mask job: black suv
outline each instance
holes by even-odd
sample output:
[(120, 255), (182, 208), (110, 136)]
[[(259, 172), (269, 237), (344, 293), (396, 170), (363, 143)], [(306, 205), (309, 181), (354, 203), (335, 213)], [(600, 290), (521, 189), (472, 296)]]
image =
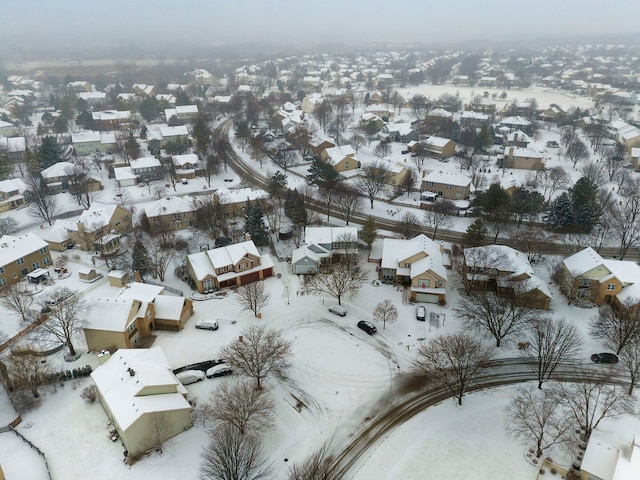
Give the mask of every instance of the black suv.
[(377, 329), (375, 325), (368, 321), (359, 321), (357, 324), (358, 327), (370, 335), (371, 335), (377, 332)]
[(618, 362), (618, 358), (615, 354), (611, 353), (598, 353), (591, 356), (591, 360), (596, 363), (600, 363), (617, 364)]

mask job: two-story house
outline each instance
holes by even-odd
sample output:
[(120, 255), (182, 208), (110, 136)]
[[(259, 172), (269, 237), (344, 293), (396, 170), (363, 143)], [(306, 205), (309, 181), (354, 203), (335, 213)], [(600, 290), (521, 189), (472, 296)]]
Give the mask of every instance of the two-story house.
[(526, 255), (510, 247), (502, 245), (489, 245), (463, 249), (464, 261), (463, 267), (465, 283), (470, 290), (492, 291), (500, 295), (517, 295), (522, 304), (534, 308), (549, 310), (552, 295), (547, 283), (535, 275)]
[(102, 364), (92, 372), (91, 376), (97, 388), (99, 401), (117, 431), (129, 457), (137, 457), (157, 445), (192, 427), (191, 414), (191, 406), (186, 397), (188, 392), (172, 372), (168, 362), (159, 346), (149, 349), (120, 349), (112, 355), (106, 353), (101, 356)]
[(104, 255), (112, 253), (119, 249), (121, 237), (132, 232), (133, 228), (131, 212), (119, 205), (111, 205), (94, 202), (88, 209), (83, 212), (77, 222), (68, 224), (69, 234), (69, 240), (82, 249), (88, 251), (93, 250)]
[(145, 211), (152, 233), (163, 232), (188, 228), (194, 225), (196, 220), (195, 198), (186, 195), (181, 197), (166, 197), (156, 201), (145, 207)]
[(0, 239), (0, 288), (6, 285), (16, 283), (31, 272), (40, 268), (46, 268), (52, 264), (51, 258), (47, 242), (32, 233), (26, 233), (19, 236), (4, 235)]
[(406, 143), (418, 140), (418, 132), (414, 130), (410, 122), (402, 122), (398, 123), (387, 123), (378, 134), (378, 138), (382, 141), (390, 141)]
[(421, 234), (409, 240), (384, 238), (383, 243), (382, 257), (380, 262), (379, 277), (382, 282), (386, 283), (406, 285), (410, 287), (410, 301), (441, 304), (446, 302), (446, 294), (447, 272), (443, 262), (443, 246), (433, 241), (423, 234)]
[(72, 133), (71, 136), (74, 149), (77, 155), (88, 155), (98, 153), (108, 154), (114, 152), (116, 145), (115, 133), (103, 133), (91, 131)]
[(360, 163), (355, 157), (355, 151), (349, 144), (344, 146), (338, 146), (324, 149), (320, 158), (328, 163), (338, 172), (342, 172), (359, 168)]
[(170, 158), (175, 168), (176, 176), (179, 178), (195, 178), (196, 174), (199, 164), (199, 160), (196, 154), (191, 153), (191, 154), (174, 155)]
[(188, 142), (189, 137), (189, 133), (186, 125), (181, 125), (177, 126), (166, 126), (160, 127), (160, 134), (162, 138), (161, 142), (161, 146), (164, 147), (166, 146), (168, 142)]
[(164, 174), (164, 170), (160, 161), (154, 157), (144, 157), (130, 161), (130, 168), (136, 176), (138, 182), (145, 181), (159, 180), (163, 178)]
[(519, 130), (531, 136), (533, 130), (532, 123), (528, 120), (519, 116), (510, 116), (502, 119), (500, 123), (500, 131), (511, 132)]
[(274, 264), (269, 254), (261, 255), (252, 240), (193, 254), (187, 256), (187, 271), (197, 290), (201, 293), (212, 292), (216, 290), (233, 286), (240, 286), (273, 276), (274, 272)]
[(432, 157), (439, 159), (445, 159), (455, 155), (456, 144), (452, 140), (445, 138), (436, 136), (432, 136), (423, 141), (427, 154)]
[(427, 191), (432, 192), (447, 199), (454, 200), (459, 200), (467, 198), (470, 193), (471, 183), (471, 179), (465, 175), (456, 172), (442, 171), (430, 171), (423, 178), (421, 187), (421, 191)]
[(99, 130), (102, 131), (127, 130), (130, 125), (131, 113), (127, 110), (120, 111), (116, 110), (106, 110), (104, 111), (92, 112), (92, 118)]
[(252, 204), (256, 203), (261, 204), (268, 198), (268, 193), (262, 190), (257, 190), (249, 188), (233, 189), (229, 189), (224, 186), (215, 191), (214, 195), (217, 200), (224, 208), (224, 214), (226, 218), (243, 218), (247, 207)]
[(164, 109), (165, 116), (167, 123), (173, 116), (177, 117), (180, 121), (185, 122), (189, 122), (194, 120), (198, 115), (198, 105), (182, 105), (169, 109)]
[(640, 282), (640, 267), (636, 262), (610, 259), (603, 259), (593, 248), (589, 247), (563, 260), (561, 268), (562, 282), (568, 296), (586, 299), (596, 304), (611, 303), (615, 297), (626, 289)]
[(8, 211), (9, 210), (19, 208), (25, 205), (29, 202), (29, 192), (25, 183), (20, 179), (10, 179), (6, 180), (0, 181), (0, 212)]
[(358, 251), (357, 246), (358, 236), (356, 227), (346, 226), (341, 227), (305, 227), (304, 245), (292, 252), (292, 269), (295, 274), (303, 274), (318, 273), (321, 264), (327, 263), (333, 259), (342, 259), (347, 255), (356, 255)]
[(545, 166), (542, 153), (532, 148), (522, 148), (510, 146), (505, 149), (504, 159), (503, 159), (505, 167), (517, 169), (538, 170), (543, 170)]

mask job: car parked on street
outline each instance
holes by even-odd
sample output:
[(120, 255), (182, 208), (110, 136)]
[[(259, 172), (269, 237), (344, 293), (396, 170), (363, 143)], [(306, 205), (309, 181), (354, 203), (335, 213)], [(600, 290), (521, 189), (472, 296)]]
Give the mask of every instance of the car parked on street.
[(377, 332), (377, 330), (376, 326), (372, 323), (371, 322), (362, 320), (357, 323), (358, 328), (359, 328), (367, 333), (367, 334), (372, 335)]
[(597, 353), (592, 355), (591, 356), (591, 360), (596, 363), (617, 364), (618, 362), (618, 356), (612, 353)]
[(333, 306), (328, 309), (329, 311), (330, 312), (340, 316), (345, 316), (347, 312), (345, 308), (341, 306)]

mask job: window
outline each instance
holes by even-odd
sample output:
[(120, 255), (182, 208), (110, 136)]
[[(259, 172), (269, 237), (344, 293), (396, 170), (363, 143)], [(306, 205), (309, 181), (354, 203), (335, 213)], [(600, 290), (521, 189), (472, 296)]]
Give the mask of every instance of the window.
[(421, 288), (428, 288), (430, 285), (430, 280), (428, 279), (420, 279), (418, 282), (418, 286)]
[(611, 291), (615, 290), (616, 286), (615, 284), (608, 284), (607, 286), (607, 290), (610, 291)]
[(48, 265), (50, 264), (50, 260), (49, 257), (44, 257), (43, 259), (43, 263), (44, 265)]
[(447, 190), (451, 190), (452, 189), (452, 185), (447, 185), (446, 188)]
[(24, 258), (18, 258), (20, 259), (16, 260), (16, 264), (19, 265), (25, 264), (24, 263)]
[(47, 251), (47, 247), (44, 247), (39, 250), (39, 251), (41, 254), (45, 254)]
[(6, 284), (7, 283), (5, 279), (4, 278), (0, 278), (0, 287), (4, 287)]
[(3, 274), (4, 274), (4, 267), (0, 267), (0, 275)]
[(243, 262), (239, 264), (240, 271), (241, 270), (245, 270), (247, 267), (247, 262)]
[(33, 263), (32, 264), (32, 271), (40, 268), (39, 262), (35, 262)]
[(590, 286), (590, 280), (588, 279), (580, 279), (579, 287), (582, 288), (586, 288)]

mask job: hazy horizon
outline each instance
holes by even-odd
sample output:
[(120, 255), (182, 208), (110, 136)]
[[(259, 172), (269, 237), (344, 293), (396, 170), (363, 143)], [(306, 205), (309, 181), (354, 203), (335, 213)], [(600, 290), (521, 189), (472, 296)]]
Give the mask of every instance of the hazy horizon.
[(640, 2), (628, 0), (615, 0), (606, 4), (592, 0), (538, 0), (534, 6), (491, 0), (480, 2), (465, 0), (443, 3), (398, 0), (381, 7), (365, 0), (309, 2), (285, 0), (187, 0), (180, 2), (161, 0), (111, 0), (107, 2), (97, 2), (74, 0), (22, 0), (18, 2), (4, 2), (0, 24), (0, 55), (7, 61), (38, 54), (64, 56), (76, 54), (86, 56), (112, 48), (155, 50), (169, 49), (189, 45), (205, 49), (216, 44), (262, 43), (303, 45), (314, 44), (331, 44), (402, 43), (454, 45), (472, 41), (489, 44), (538, 42), (542, 39), (601, 38), (608, 36), (638, 35), (638, 29), (630, 19), (640, 16)]

